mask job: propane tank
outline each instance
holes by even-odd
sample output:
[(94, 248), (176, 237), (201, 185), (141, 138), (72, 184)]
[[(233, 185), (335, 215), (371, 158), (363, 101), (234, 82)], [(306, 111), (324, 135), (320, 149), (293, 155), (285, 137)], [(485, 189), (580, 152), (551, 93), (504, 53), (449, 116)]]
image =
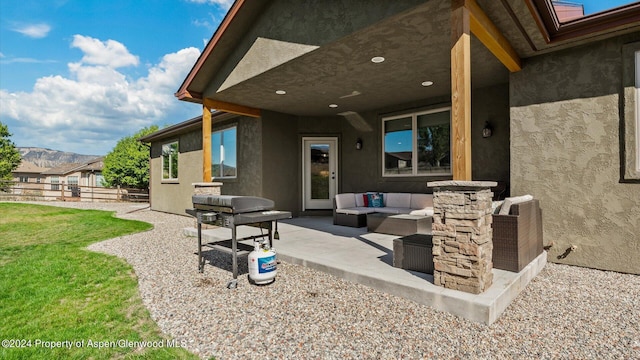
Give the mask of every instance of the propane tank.
[(276, 257), (275, 251), (264, 245), (258, 240), (254, 240), (254, 250), (248, 254), (248, 261), (249, 277), (257, 284), (268, 284), (274, 281), (277, 272)]

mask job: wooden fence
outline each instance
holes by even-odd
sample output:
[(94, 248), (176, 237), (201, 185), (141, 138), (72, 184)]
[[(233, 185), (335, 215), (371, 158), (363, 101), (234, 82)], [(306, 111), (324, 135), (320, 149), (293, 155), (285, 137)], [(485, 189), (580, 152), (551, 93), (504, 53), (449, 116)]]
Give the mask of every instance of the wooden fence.
[(124, 188), (119, 186), (115, 188), (111, 188), (88, 186), (75, 184), (55, 183), (47, 183), (17, 182), (11, 181), (9, 182), (0, 182), (0, 201), (72, 201), (105, 202), (116, 201), (139, 202), (149, 202), (149, 189)]

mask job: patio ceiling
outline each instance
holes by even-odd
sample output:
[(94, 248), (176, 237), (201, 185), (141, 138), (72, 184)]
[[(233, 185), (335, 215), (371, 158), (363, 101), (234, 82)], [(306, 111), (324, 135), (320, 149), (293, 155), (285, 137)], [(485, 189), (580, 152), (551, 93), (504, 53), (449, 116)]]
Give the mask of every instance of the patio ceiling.
[[(299, 48), (302, 55), (227, 88), (210, 89), (206, 94), (207, 98), (250, 107), (306, 116), (326, 116), (348, 111), (360, 112), (423, 99), (449, 95), (451, 91), (450, 56), (450, 28), (451, 4), (447, 1), (429, 1), (414, 8), (365, 28), (331, 43), (313, 49), (304, 47), (300, 44), (289, 44), (289, 48)], [(508, 70), (476, 39), (472, 38), (471, 49), (472, 83), (474, 88), (508, 82)], [(260, 62), (260, 52), (249, 50), (243, 61), (250, 64)], [(385, 57), (385, 62), (373, 63), (371, 59), (377, 56)], [(425, 81), (431, 81), (434, 85), (426, 87), (421, 84)], [(276, 90), (286, 90), (286, 95), (276, 95)], [(258, 46), (265, 41), (255, 41), (254, 46)], [(337, 104), (338, 108), (330, 108), (329, 104)]]
[[(292, 43), (290, 38), (303, 39), (305, 31), (327, 31), (335, 35), (339, 30), (320, 28), (303, 28), (301, 35), (254, 38), (254, 46), (245, 53), (244, 61), (251, 67), (261, 63), (259, 71), (254, 68), (242, 75), (242, 63), (228, 63), (230, 55), (265, 9), (267, 2), (256, 0), (237, 0), (229, 14), (176, 94), (181, 100), (202, 103), (205, 96), (209, 101), (209, 105), (222, 105), (221, 109), (233, 112), (240, 105), (240, 114), (245, 107), (253, 117), (258, 115), (260, 109), (307, 116), (326, 116), (348, 111), (357, 112), (451, 94), (450, 53), (451, 12), (452, 0), (430, 0), (414, 6), (410, 0), (397, 7), (408, 9), (359, 29), (346, 36), (334, 38), (327, 43), (315, 44)], [(521, 59), (636, 30), (640, 27), (638, 22), (564, 40), (547, 42), (527, 0), (477, 0), (478, 5), (510, 43)], [(471, 87), (476, 88), (508, 82), (509, 73), (499, 61), (472, 35), (471, 40)], [(387, 60), (376, 65), (370, 61), (373, 56), (383, 56)], [(433, 86), (422, 87), (422, 81), (433, 81)], [(275, 90), (285, 90), (287, 95), (276, 95)], [(328, 104), (337, 104), (338, 108), (330, 108)], [(218, 84), (208, 89), (207, 84)]]

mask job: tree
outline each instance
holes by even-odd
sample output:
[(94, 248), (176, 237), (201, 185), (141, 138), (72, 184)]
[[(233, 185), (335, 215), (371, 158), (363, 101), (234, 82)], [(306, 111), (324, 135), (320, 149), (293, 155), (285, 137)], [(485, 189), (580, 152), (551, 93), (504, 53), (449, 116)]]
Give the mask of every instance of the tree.
[(441, 161), (450, 153), (450, 128), (448, 124), (442, 124), (440, 125), (434, 125), (420, 129), (418, 144), (421, 150), (423, 159), (435, 167), (441, 167)]
[(14, 143), (8, 138), (13, 135), (9, 133), (8, 126), (0, 122), (0, 190), (5, 191), (3, 183), (13, 180), (12, 172), (21, 164), (21, 156)]
[(132, 136), (128, 136), (120, 139), (112, 151), (105, 156), (103, 170), (104, 185), (112, 187), (119, 186), (147, 189), (149, 185), (149, 149), (148, 145), (141, 142), (138, 139), (154, 132), (158, 130), (158, 126), (154, 125), (142, 129)]

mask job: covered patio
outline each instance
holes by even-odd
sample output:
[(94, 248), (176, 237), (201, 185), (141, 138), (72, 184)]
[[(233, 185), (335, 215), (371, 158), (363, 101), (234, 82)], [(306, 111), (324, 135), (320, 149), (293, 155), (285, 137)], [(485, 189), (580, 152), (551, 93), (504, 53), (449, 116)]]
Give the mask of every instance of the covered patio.
[[(333, 225), (331, 217), (319, 217), (301, 217), (279, 222), (278, 227), (280, 239), (273, 242), (279, 260), (308, 267), (356, 283), (371, 287), (390, 294), (408, 299), (470, 320), (487, 324), (492, 324), (535, 276), (542, 270), (547, 261), (547, 252), (543, 253), (520, 272), (516, 273), (493, 268), (493, 283), (487, 291), (477, 295), (449, 289), (434, 285), (433, 275), (393, 267), (393, 240), (399, 236), (375, 233), (368, 233), (366, 228), (355, 228)], [(203, 229), (203, 243), (230, 238), (230, 230), (225, 228)], [(238, 229), (238, 238), (258, 234), (257, 229), (241, 225)], [(197, 236), (197, 230), (193, 228), (184, 228), (185, 235)], [(240, 261), (240, 274), (247, 274), (246, 261)], [(193, 257), (193, 269), (197, 271), (197, 257)], [(207, 260), (205, 270), (210, 266), (217, 266)], [(246, 259), (246, 254), (238, 257)], [(251, 240), (243, 242), (251, 244)]]

